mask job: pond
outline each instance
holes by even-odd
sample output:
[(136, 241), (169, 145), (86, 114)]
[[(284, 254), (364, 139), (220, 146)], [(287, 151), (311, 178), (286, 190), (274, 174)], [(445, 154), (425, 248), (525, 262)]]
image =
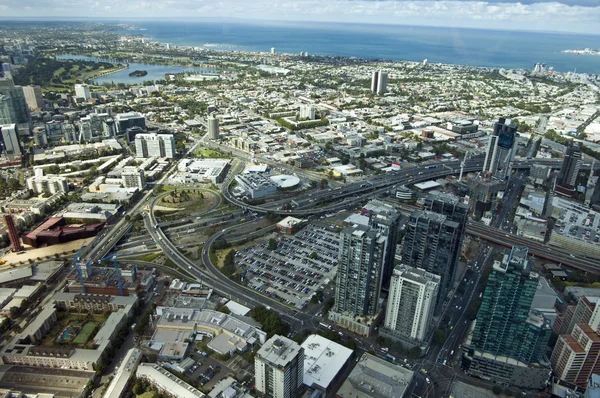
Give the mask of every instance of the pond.
[[(214, 74), (219, 72), (218, 70), (209, 68), (197, 68), (172, 65), (166, 65), (139, 63), (129, 63), (128, 68), (123, 70), (93, 79), (93, 83), (100, 86), (104, 83), (115, 83), (113, 84), (123, 83), (129, 85), (141, 85), (144, 81), (161, 80), (165, 79), (165, 74), (170, 73), (176, 73), (187, 72), (197, 74)], [(119, 62), (100, 58), (78, 55), (61, 55), (56, 57), (57, 59), (70, 60), (80, 60), (98, 62)], [(143, 70), (147, 71), (147, 75), (143, 76), (128, 76), (131, 72), (138, 70)]]

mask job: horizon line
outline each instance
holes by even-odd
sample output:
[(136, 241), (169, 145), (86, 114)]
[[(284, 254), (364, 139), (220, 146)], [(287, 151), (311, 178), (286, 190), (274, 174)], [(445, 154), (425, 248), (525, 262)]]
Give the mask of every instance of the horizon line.
[(154, 21), (167, 23), (171, 20), (190, 20), (190, 22), (201, 20), (218, 20), (225, 21), (229, 20), (233, 21), (255, 23), (261, 22), (276, 23), (304, 23), (309, 24), (330, 23), (344, 25), (360, 25), (383, 26), (408, 27), (434, 28), (445, 29), (472, 30), (510, 32), (538, 33), (545, 34), (565, 34), (583, 36), (600, 36), (600, 32), (581, 32), (546, 30), (541, 30), (521, 28), (504, 28), (496, 27), (492, 28), (445, 25), (432, 25), (380, 22), (371, 22), (367, 21), (355, 22), (344, 21), (312, 20), (296, 20), (245, 18), (237, 17), (188, 17), (184, 16), (170, 17), (166, 19), (159, 17), (116, 17), (111, 16), (101, 17), (69, 16), (52, 16), (48, 17), (42, 16), (1, 16), (0, 21), (27, 20), (34, 22), (51, 21), (61, 22), (70, 21), (94, 21), (98, 22), (105, 21)]

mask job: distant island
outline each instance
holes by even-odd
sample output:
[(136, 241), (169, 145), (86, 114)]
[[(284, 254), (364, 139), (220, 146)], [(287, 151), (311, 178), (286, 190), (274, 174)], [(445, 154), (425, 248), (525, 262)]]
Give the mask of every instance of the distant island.
[(142, 77), (147, 75), (149, 73), (145, 70), (136, 70), (130, 73), (129, 74), (130, 77)]

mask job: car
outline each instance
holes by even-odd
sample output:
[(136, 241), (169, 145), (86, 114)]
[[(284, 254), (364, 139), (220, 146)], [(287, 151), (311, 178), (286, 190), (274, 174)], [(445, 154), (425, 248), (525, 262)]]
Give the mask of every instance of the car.
[(429, 378), (427, 376), (425, 379), (427, 383), (427, 384), (431, 384), (431, 382)]

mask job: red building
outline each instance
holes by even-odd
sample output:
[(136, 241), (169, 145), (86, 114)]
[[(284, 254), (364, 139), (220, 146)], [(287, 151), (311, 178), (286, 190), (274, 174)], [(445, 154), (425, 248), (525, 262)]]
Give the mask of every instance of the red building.
[(51, 245), (69, 242), (70, 241), (96, 236), (98, 232), (102, 229), (105, 223), (71, 225), (67, 225), (63, 217), (51, 217), (47, 219), (34, 230), (23, 237), (23, 243), (30, 245), (37, 248), (43, 245)]
[(4, 215), (4, 222), (7, 228), (9, 240), (13, 248), (13, 251), (18, 252), (23, 250), (23, 247), (21, 243), (20, 238), (13, 219), (12, 215)]

